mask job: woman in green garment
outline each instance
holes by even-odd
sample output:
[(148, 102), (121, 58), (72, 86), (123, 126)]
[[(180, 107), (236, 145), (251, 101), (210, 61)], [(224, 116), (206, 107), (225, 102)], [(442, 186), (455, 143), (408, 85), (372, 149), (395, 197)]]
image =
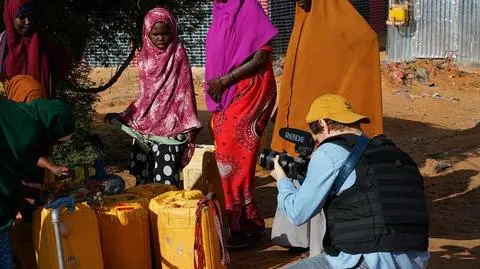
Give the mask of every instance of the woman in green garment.
[(70, 140), (75, 128), (74, 116), (70, 106), (58, 100), (38, 99), (28, 104), (4, 100), (0, 101), (0, 268), (5, 269), (13, 268), (10, 242), (8, 234), (8, 230), (11, 226), (18, 210), (24, 199), (22, 184), (22, 178), (34, 171), (42, 152), (55, 144), (59, 144)]

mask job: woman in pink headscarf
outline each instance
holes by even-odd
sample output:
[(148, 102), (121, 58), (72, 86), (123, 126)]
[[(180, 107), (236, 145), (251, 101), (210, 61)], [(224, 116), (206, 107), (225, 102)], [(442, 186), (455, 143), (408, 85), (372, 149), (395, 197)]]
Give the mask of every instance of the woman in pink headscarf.
[(254, 201), (256, 159), (261, 137), (274, 106), (276, 93), (275, 82), (272, 66), (270, 41), (275, 37), (278, 31), (271, 23), (257, 0), (215, 0), (213, 10), (213, 20), (207, 35), (206, 48), (206, 98), (208, 110), (213, 112), (212, 125), (216, 149), (216, 158), (223, 187), (231, 237), (227, 243), (230, 250), (242, 250), (258, 240), (263, 232), (265, 224)]
[(136, 100), (122, 114), (110, 114), (105, 117), (109, 121), (118, 116), (121, 121), (141, 134), (146, 136), (150, 135), (162, 137), (172, 140), (183, 141), (188, 140), (182, 145), (172, 145), (155, 142), (151, 150), (146, 153), (135, 140), (130, 161), (130, 172), (137, 177), (137, 184), (143, 184), (153, 181), (157, 183), (169, 184), (182, 187), (179, 175), (182, 168), (189, 162), (194, 150), (194, 135), (202, 126), (197, 117), (197, 112), (191, 68), (186, 52), (178, 37), (178, 22), (168, 10), (161, 8), (154, 8), (145, 15), (143, 30), (143, 44), (139, 57), (139, 81), (140, 91)]

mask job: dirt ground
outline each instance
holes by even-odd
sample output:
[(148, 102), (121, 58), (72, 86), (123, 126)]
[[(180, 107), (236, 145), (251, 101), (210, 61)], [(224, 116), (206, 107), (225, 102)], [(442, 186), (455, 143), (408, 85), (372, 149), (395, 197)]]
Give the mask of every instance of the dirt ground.
[[(402, 148), (414, 156), (425, 178), (425, 186), (429, 205), (431, 222), (430, 235), (431, 268), (446, 268), (467, 269), (480, 268), (480, 144), (480, 74), (474, 69), (468, 69), (471, 73), (460, 71), (452, 64), (448, 62), (421, 61), (414, 64), (394, 66), (383, 64), (382, 69), (385, 132)], [(97, 106), (97, 115), (95, 129), (106, 143), (107, 163), (111, 171), (121, 171), (126, 168), (131, 142), (129, 138), (113, 127), (103, 124), (102, 119), (105, 113), (122, 111), (136, 96), (138, 85), (138, 74), (136, 68), (129, 68), (112, 88), (101, 94), (101, 100)], [(280, 268), (298, 257), (288, 254), (284, 249), (272, 246), (266, 237), (261, 244), (252, 250), (233, 254), (231, 268)], [(271, 227), (276, 205), (276, 185), (267, 173), (260, 171), (257, 175), (257, 199), (267, 223), (267, 227)], [(199, 116), (206, 126), (211, 115), (206, 110), (202, 87), (202, 69), (194, 69)], [(107, 81), (115, 71), (111, 69), (94, 69), (91, 76), (96, 82)], [(207, 128), (201, 131), (198, 143), (203, 144), (213, 144)], [(268, 131), (270, 137), (273, 126), (269, 126)]]

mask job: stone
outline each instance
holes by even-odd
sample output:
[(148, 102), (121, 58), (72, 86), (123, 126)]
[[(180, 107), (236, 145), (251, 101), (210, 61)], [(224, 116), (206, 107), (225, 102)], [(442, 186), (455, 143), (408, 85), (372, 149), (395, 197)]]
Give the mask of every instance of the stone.
[(415, 77), (420, 81), (427, 81), (429, 79), (429, 75), (427, 70), (423, 68), (417, 68), (415, 71)]
[(425, 168), (429, 171), (436, 174), (437, 173), (439, 173), (451, 167), (451, 164), (445, 161), (441, 161), (433, 159), (427, 159), (426, 162)]

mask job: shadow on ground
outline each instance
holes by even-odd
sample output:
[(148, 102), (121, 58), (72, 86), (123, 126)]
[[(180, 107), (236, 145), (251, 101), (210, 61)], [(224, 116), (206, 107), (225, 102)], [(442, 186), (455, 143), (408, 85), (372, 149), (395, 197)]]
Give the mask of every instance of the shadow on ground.
[(447, 246), (442, 246), (442, 250), (437, 252), (431, 253), (429, 268), (434, 269), (440, 269), (463, 268), (472, 268), (470, 269), (480, 268), (480, 245), (473, 248), (466, 248), (457, 246), (445, 245)]
[(446, 129), (420, 122), (394, 118), (384, 117), (385, 133), (400, 147), (411, 155), (421, 165), (425, 163), (426, 159), (449, 159), (454, 163), (464, 160), (470, 153), (479, 153), (480, 145), (476, 142), (480, 140), (480, 123), (476, 126), (472, 128), (464, 130), (456, 130)]
[(467, 240), (480, 239), (480, 219), (479, 215), (480, 209), (480, 188), (476, 188), (472, 190), (468, 190), (468, 185), (470, 182), (471, 177), (478, 175), (480, 171), (470, 170), (458, 170), (447, 174), (430, 178), (426, 178), (425, 184), (427, 197), (429, 205), (430, 221), (430, 236), (437, 238), (459, 240)]
[[(280, 249), (272, 249), (269, 241), (269, 237), (271, 230), (267, 228), (267, 235), (269, 236), (264, 236), (263, 241), (254, 248), (247, 251), (231, 253), (232, 261), (228, 268), (240, 269), (249, 268), (281, 268), (285, 265), (290, 263), (298, 259), (297, 255), (288, 253), (286, 250)], [(256, 263), (252, 263), (253, 260)]]

